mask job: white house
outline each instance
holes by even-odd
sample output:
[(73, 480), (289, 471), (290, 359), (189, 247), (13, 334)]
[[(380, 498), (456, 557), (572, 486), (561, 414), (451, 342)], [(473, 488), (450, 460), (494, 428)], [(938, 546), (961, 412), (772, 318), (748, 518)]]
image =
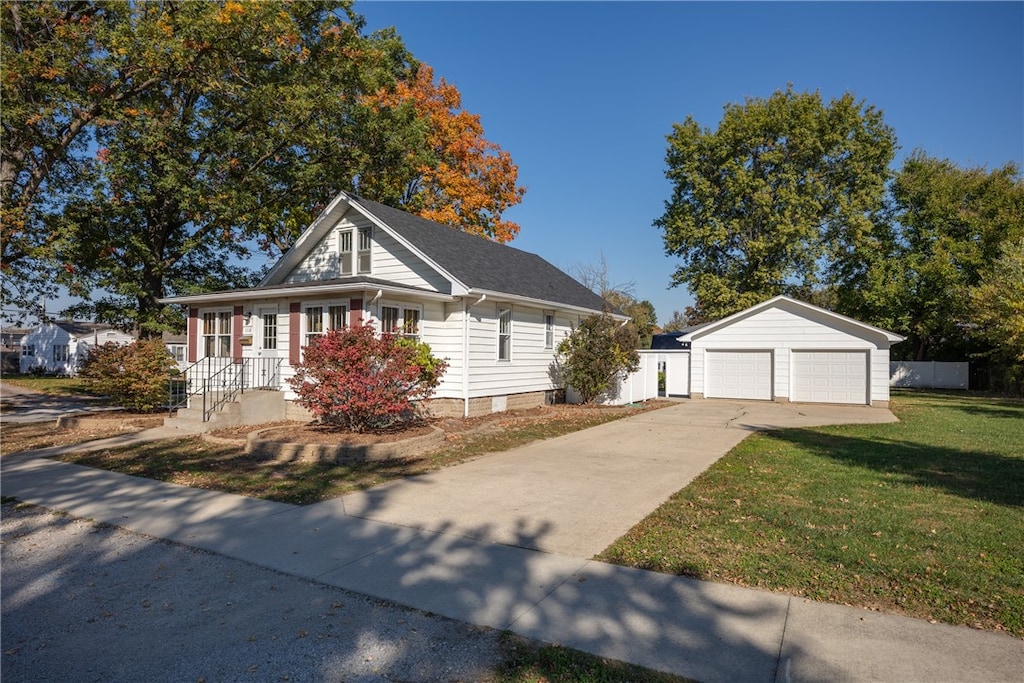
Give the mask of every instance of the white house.
[[(416, 337), (428, 343), (434, 353), (450, 364), (430, 406), (434, 414), (469, 415), (545, 404), (561, 386), (552, 371), (556, 345), (581, 319), (601, 310), (603, 301), (589, 289), (538, 256), (442, 225), (347, 193), (339, 193), (255, 288), (165, 298), (163, 302), (188, 306), (187, 362), (193, 364), (189, 378), (221, 373), (226, 366), (240, 367), (251, 385), (283, 389), (287, 400), (295, 397), (286, 383), (309, 341), (327, 330), (367, 322), (384, 331)], [(290, 415), (302, 415), (292, 407)]]
[(129, 344), (136, 340), (133, 336), (103, 324), (69, 321), (57, 321), (47, 323), (33, 329), (24, 336), (21, 341), (20, 371), (25, 374), (39, 367), (45, 374), (74, 375), (92, 348), (111, 342), (117, 344)]

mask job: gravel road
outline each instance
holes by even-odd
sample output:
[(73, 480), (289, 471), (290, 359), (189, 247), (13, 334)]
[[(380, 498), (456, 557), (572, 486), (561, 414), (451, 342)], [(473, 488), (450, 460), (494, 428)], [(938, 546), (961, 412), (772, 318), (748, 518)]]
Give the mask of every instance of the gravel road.
[(0, 674), (7, 681), (488, 681), (505, 656), (499, 632), (423, 613), (201, 551), (87, 521), (72, 519), (40, 508), (3, 504), (0, 522), (2, 615)]

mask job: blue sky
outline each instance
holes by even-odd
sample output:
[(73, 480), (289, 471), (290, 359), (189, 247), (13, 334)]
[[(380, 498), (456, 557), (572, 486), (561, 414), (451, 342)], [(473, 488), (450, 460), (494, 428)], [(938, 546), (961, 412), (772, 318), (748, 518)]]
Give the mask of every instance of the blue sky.
[(724, 105), (751, 97), (765, 98), (790, 83), (799, 91), (820, 91), (827, 100), (848, 92), (882, 110), (900, 145), (895, 166), (915, 148), (964, 166), (998, 167), (1010, 161), (1024, 165), (1024, 3), (815, 3), (411, 2), (356, 1), (355, 10), (367, 19), (367, 31), (394, 26), (413, 54), (460, 90), (464, 109), (480, 115), (486, 137), (511, 153), (527, 191), (523, 203), (504, 214), (522, 226), (513, 246), (537, 253), (564, 270), (605, 257), (613, 284), (634, 281), (636, 296), (653, 302), (660, 322), (693, 301), (684, 287), (668, 288), (675, 261), (665, 256), (660, 232), (651, 224), (663, 211), (671, 189), (664, 177), (665, 136), (690, 114), (703, 126), (716, 129)]

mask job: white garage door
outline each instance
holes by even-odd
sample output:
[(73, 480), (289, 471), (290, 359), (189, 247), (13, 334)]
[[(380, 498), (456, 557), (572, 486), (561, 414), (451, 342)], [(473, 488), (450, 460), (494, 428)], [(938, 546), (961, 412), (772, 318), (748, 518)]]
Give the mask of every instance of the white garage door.
[(706, 354), (707, 372), (707, 387), (705, 395), (710, 398), (754, 399), (771, 400), (773, 395), (772, 388), (772, 351), (717, 351), (707, 350)]
[(793, 394), (792, 400), (802, 402), (819, 402), (853, 404), (868, 404), (868, 363), (866, 351), (792, 351)]

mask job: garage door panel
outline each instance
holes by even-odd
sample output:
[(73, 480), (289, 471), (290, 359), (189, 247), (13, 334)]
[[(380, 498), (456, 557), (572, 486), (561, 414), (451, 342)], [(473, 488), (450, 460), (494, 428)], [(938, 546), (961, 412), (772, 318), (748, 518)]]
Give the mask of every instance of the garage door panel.
[(866, 404), (868, 400), (868, 355), (866, 351), (793, 351), (791, 357), (793, 384), (792, 400), (802, 402), (817, 402), (855, 404)]
[(768, 400), (772, 400), (772, 357), (770, 351), (721, 351), (707, 350), (706, 354), (707, 370), (707, 387), (705, 395), (710, 398), (722, 398)]

